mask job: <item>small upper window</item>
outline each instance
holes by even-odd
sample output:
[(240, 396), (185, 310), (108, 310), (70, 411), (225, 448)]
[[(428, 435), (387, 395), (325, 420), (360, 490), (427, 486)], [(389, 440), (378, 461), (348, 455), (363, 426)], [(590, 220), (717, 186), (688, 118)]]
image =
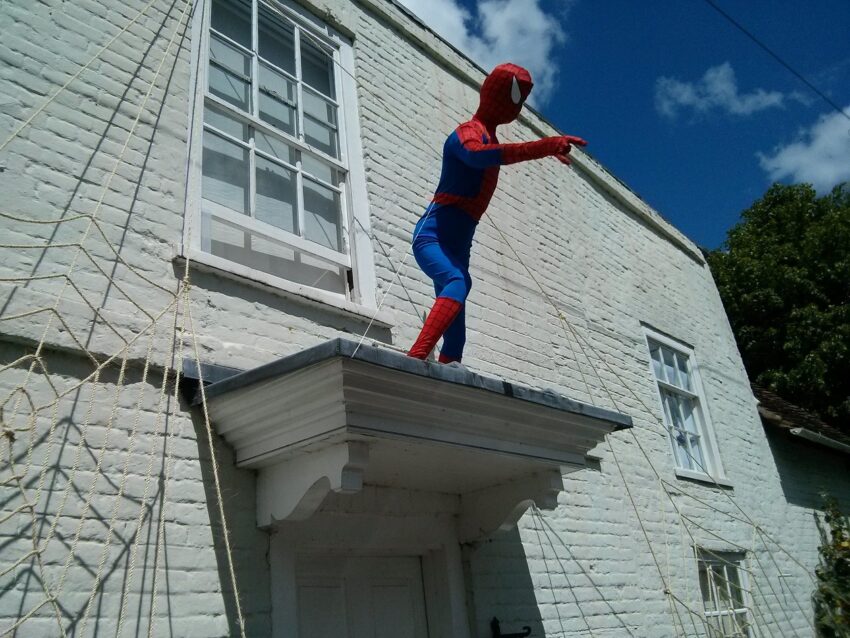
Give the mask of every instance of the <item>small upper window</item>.
[(750, 596), (747, 587), (746, 571), (743, 567), (744, 556), (738, 553), (720, 552), (712, 552), (701, 549), (698, 553), (699, 582), (709, 634), (713, 638), (750, 638), (752, 634), (750, 630), (751, 623), (749, 605)]
[(275, 5), (256, 0), (211, 0), (203, 115), (200, 247), (207, 254), (305, 286), (322, 289), (350, 300), (354, 269), (349, 234), (350, 174), (341, 115), (344, 74), (340, 72), (339, 44), (314, 32)]
[(687, 348), (659, 334), (651, 333), (647, 336), (652, 368), (657, 384), (665, 422), (677, 468), (702, 475), (713, 475), (720, 472), (719, 462), (711, 441), (711, 435), (702, 404), (702, 391), (696, 374), (693, 353)]

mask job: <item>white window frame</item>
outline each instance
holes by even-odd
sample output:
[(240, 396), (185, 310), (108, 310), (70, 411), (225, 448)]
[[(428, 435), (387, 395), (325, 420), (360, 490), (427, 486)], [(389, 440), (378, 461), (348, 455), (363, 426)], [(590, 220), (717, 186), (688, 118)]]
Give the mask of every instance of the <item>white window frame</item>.
[[(675, 473), (677, 477), (696, 480), (726, 487), (733, 486), (724, 473), (717, 444), (707, 408), (707, 402), (693, 348), (647, 326), (643, 326), (646, 347), (648, 368), (655, 385), (661, 419), (668, 433), (668, 440), (675, 465)], [(693, 412), (700, 441), (704, 467), (695, 469), (682, 466), (679, 461), (675, 443), (672, 437), (673, 425), (668, 417), (663, 392), (676, 394), (693, 402)], [(669, 349), (686, 359), (688, 374), (691, 380), (691, 391), (659, 379), (656, 375), (651, 354), (652, 342)]]
[[(714, 610), (704, 609), (709, 638), (729, 638), (729, 635), (713, 630), (709, 619), (730, 616), (735, 619), (740, 615), (744, 615), (746, 627), (737, 626), (740, 632), (731, 637), (735, 638), (742, 636), (746, 638), (752, 638), (753, 616), (753, 604), (750, 590), (749, 575), (746, 556), (743, 552), (731, 552), (719, 550), (710, 550), (703, 548), (696, 548), (698, 579), (701, 595), (704, 605), (706, 597), (702, 587), (702, 580), (698, 577), (703, 565), (722, 567), (723, 573), (720, 582), (716, 581), (713, 570), (706, 570), (711, 576), (706, 579), (710, 588), (709, 597), (713, 604)], [(717, 592), (719, 588), (725, 588), (729, 600), (734, 600), (731, 590), (733, 586), (728, 574), (729, 568), (734, 568), (736, 572), (740, 590), (740, 596), (743, 607), (731, 607), (724, 609), (720, 609), (721, 604)]]
[[(331, 306), (362, 317), (375, 318), (380, 325), (389, 323), (385, 312), (376, 318), (376, 283), (364, 165), (358, 114), (353, 52), (350, 40), (290, 0), (255, 0), (252, 4), (252, 29), (256, 29), (257, 2), (262, 2), (294, 23), (301, 30), (333, 51), (335, 70), (339, 159), (331, 157), (302, 140), (285, 134), (249, 113), (239, 113), (239, 119), (259, 131), (271, 130), (295, 149), (311, 153), (346, 173), (341, 202), (344, 252), (337, 252), (211, 202), (203, 202), (201, 193), (204, 120), (205, 103), (227, 104), (208, 93), (211, 0), (196, 0), (192, 28), (193, 53), (190, 77), (193, 98), (190, 113), (189, 161), (184, 229), (180, 254), (194, 263), (271, 287), (284, 294)], [(297, 283), (206, 252), (202, 243), (202, 206), (207, 210), (214, 210), (216, 217), (232, 220), (273, 240), (351, 270), (354, 287), (341, 294)], [(252, 87), (255, 100), (260, 78), (254, 68)], [(300, 185), (302, 170), (296, 175)], [(299, 122), (299, 130), (303, 132), (303, 124)]]

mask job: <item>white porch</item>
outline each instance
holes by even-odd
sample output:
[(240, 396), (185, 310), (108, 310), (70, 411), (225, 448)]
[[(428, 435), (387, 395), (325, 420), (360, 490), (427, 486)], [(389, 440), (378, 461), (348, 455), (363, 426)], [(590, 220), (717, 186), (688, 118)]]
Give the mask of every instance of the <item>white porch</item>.
[[(217, 431), (234, 446), (238, 466), (257, 470), (257, 525), (271, 529), (272, 598), (275, 635), (311, 638), (332, 630), (333, 635), (380, 635), (384, 624), (393, 636), (416, 638), (470, 636), (461, 548), (512, 526), (532, 502), (542, 509), (555, 508), (564, 473), (599, 469), (591, 451), (609, 433), (632, 425), (629, 417), (563, 397), (447, 366), (411, 359), (397, 352), (337, 339), (205, 387), (209, 412)], [(363, 615), (362, 606), (370, 605), (373, 612)]]

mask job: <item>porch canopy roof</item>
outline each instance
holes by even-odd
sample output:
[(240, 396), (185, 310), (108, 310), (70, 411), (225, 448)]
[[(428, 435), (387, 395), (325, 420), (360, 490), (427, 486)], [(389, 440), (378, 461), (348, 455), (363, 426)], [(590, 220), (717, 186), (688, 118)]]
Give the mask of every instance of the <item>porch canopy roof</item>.
[(470, 499), (524, 501), (537, 500), (541, 507), (553, 506), (552, 498), (563, 489), (560, 473), (598, 467), (598, 462), (587, 454), (612, 431), (631, 427), (631, 417), (585, 404), (550, 391), (541, 391), (455, 367), (413, 359), (393, 350), (338, 338), (205, 386), (208, 410), (217, 431), (235, 447), (237, 466), (260, 470), (258, 486), (258, 522), (262, 527), (280, 520), (300, 520), (312, 514), (329, 490), (357, 492), (364, 483), (454, 494)]

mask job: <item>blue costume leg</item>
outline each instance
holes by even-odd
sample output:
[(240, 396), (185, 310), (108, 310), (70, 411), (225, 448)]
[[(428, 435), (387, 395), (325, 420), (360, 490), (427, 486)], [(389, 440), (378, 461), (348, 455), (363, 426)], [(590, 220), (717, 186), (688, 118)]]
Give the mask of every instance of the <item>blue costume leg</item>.
[[(421, 269), (433, 280), (436, 296), (452, 299), (463, 304), (470, 290), (471, 280), (468, 271), (468, 259), (458, 258), (450, 252), (436, 239), (421, 236), (414, 244), (414, 256)], [(465, 319), (463, 309), (444, 333), (441, 354), (452, 359), (461, 359), (465, 340)]]
[[(440, 352), (440, 358), (461, 361), (466, 340), (465, 319), (465, 305), (455, 319), (443, 335), (443, 343)], [(467, 296), (471, 288), (472, 282), (468, 270), (468, 262), (464, 265), (463, 272), (465, 280)], [(440, 296), (440, 291), (436, 296)]]
[(413, 251), (418, 265), (433, 281), (437, 299), (417, 340), (409, 355), (424, 358), (439, 338), (443, 336), (443, 346), (439, 360), (460, 360), (465, 342), (465, 315), (463, 307), (471, 287), (471, 279), (468, 273), (471, 243), (477, 222), (464, 212), (446, 208), (435, 210), (431, 206), (417, 224), (414, 232)]
[(464, 304), (469, 291), (469, 276), (462, 263), (452, 255), (437, 241), (421, 240), (414, 245), (414, 256), (421, 269), (433, 280), (438, 296), (450, 298)]

